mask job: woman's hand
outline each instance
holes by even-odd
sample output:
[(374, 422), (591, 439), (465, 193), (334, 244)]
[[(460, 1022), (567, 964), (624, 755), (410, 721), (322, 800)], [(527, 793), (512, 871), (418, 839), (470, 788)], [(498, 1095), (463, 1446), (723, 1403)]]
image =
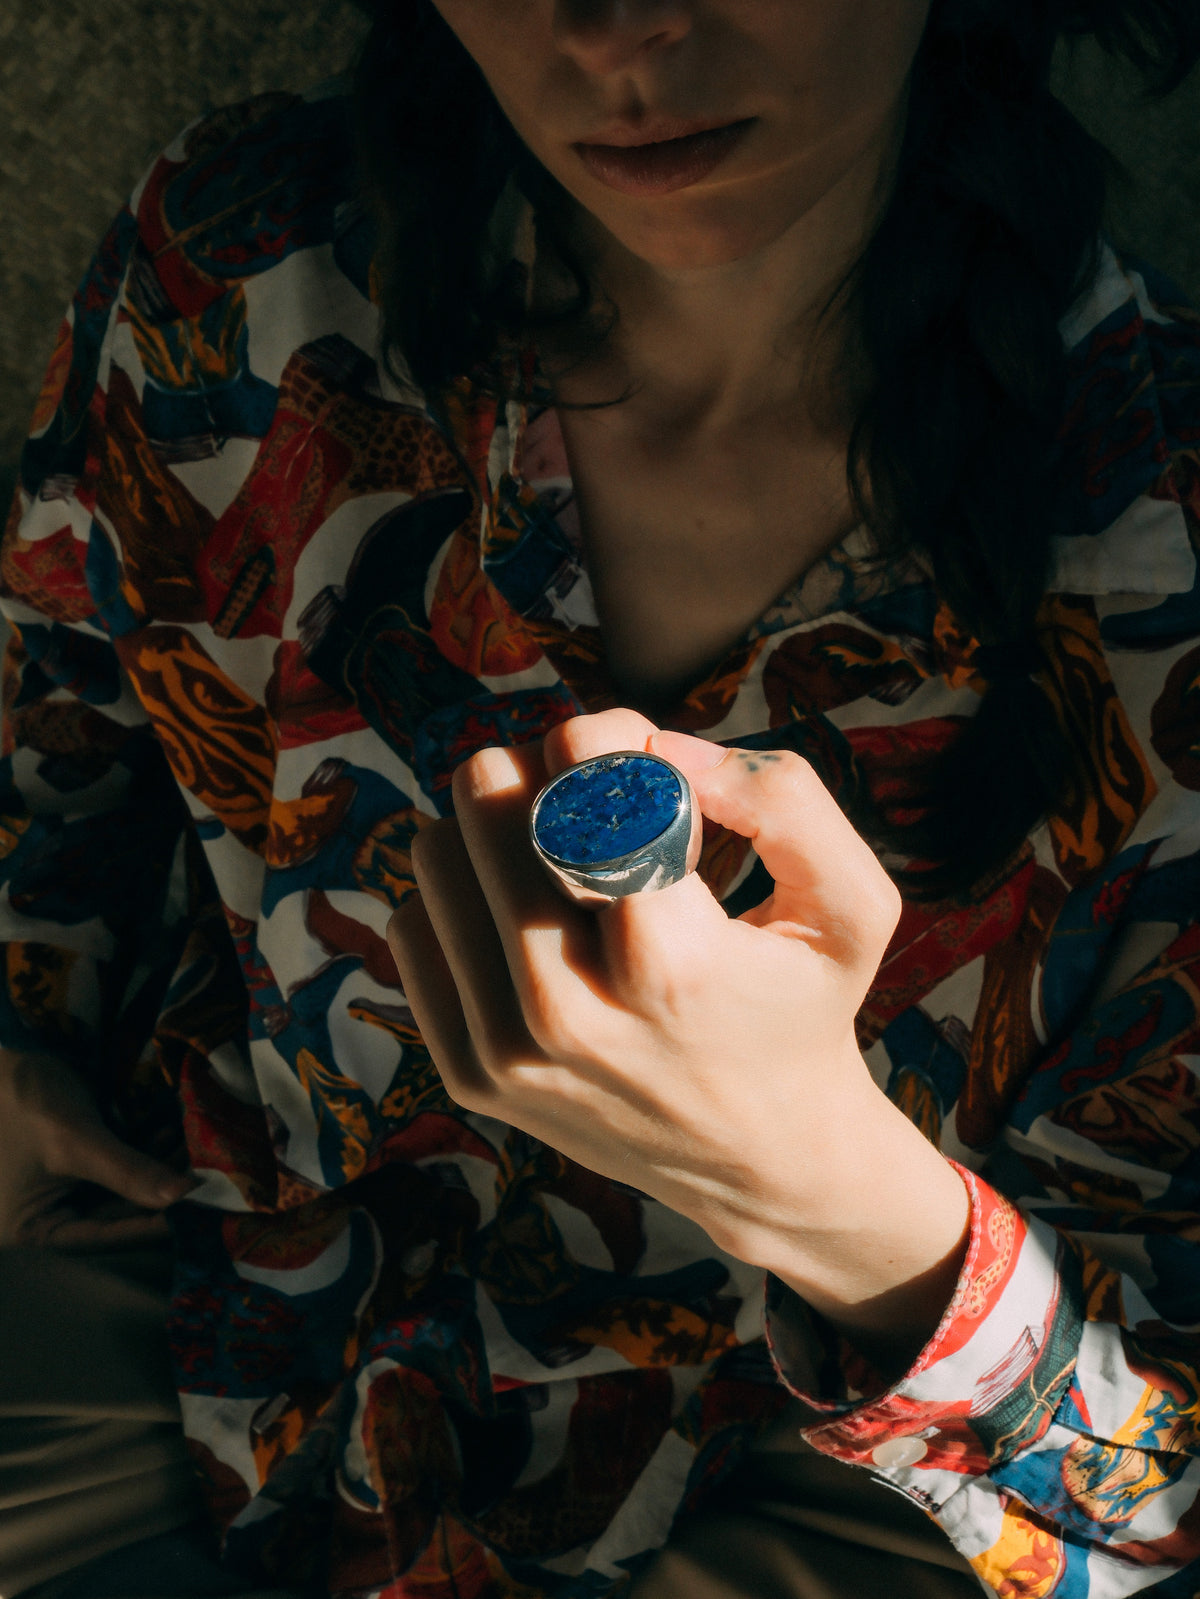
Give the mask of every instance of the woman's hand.
[[(0, 1247), (26, 1243), (81, 1251), (143, 1246), (166, 1238), (169, 1232), (161, 1210), (182, 1198), (194, 1183), (162, 1163), (127, 1146), (106, 1127), (85, 1084), (71, 1068), (56, 1058), (0, 1050)], [(95, 1185), (112, 1196), (97, 1203), (81, 1204), (81, 1184)]]
[[(538, 750), (493, 748), (477, 754), (455, 774), (456, 819), (421, 831), (413, 848), (419, 893), (397, 912), (388, 933), (410, 1003), (451, 1097), (466, 1108), (516, 1124), (584, 1166), (635, 1186), (697, 1222), (730, 1254), (773, 1270), (826, 1316), (869, 1346), (885, 1334), (889, 1351), (918, 1349), (935, 1327), (955, 1282), (969, 1206), (958, 1175), (875, 1086), (856, 1046), (854, 1020), (896, 924), (900, 903), (897, 891), (805, 761), (788, 754), (733, 751), (655, 728), (635, 712), (614, 711), (565, 723)], [(770, 900), (732, 921), (698, 877), (591, 912), (568, 903), (549, 882), (527, 839), (529, 806), (548, 775), (589, 756), (629, 748), (658, 752), (686, 772), (705, 816), (751, 839), (777, 884)]]

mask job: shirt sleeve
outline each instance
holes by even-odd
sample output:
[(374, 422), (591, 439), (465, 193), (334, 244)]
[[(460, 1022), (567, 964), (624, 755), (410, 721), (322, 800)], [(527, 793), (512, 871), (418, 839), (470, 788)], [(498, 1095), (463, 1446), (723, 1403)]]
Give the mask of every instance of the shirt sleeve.
[[(972, 1199), (969, 1247), (953, 1299), (932, 1339), (900, 1381), (888, 1388), (782, 1284), (770, 1287), (768, 1320), (774, 1356), (782, 1378), (812, 1413), (804, 1436), (819, 1450), (872, 1471), (935, 1517), (987, 1587), (1005, 1595), (1111, 1596), (1150, 1592), (1165, 1599), (1191, 1599), (1200, 1577), (1200, 1259), (1197, 1193), (1200, 930), (1189, 924), (1090, 1011), (1078, 1029), (1038, 1067), (1019, 1099), (989, 1168), (993, 1182), (958, 1167)], [(1195, 898), (1192, 864), (1173, 848), (1143, 883), (1145, 901)], [(1134, 946), (1168, 923), (1146, 921), (1131, 928), (1125, 943)], [(1012, 1204), (998, 1184), (1023, 1197)]]
[[(113, 347), (126, 336), (120, 294), (136, 247), (136, 221), (127, 209), (117, 218), (87, 272), (64, 321), (21, 461), (20, 478), (0, 554), (0, 606), (11, 627), (4, 672), (3, 752), (0, 762), (0, 1045), (53, 1053), (73, 1061), (106, 1101), (142, 1056), (186, 934), (185, 808), (146, 715), (121, 666), (116, 643), (128, 606), (106, 501), (114, 477), (105, 423)], [(144, 503), (140, 512), (151, 524), (155, 507)]]

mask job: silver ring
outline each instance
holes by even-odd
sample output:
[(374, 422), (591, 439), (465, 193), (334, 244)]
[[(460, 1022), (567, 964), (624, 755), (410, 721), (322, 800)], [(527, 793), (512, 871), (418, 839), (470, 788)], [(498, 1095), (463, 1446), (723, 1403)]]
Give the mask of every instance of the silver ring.
[(530, 834), (534, 850), (557, 882), (578, 902), (601, 902), (670, 887), (693, 870), (699, 858), (702, 824), (687, 778), (669, 762), (644, 752), (622, 751), (589, 759), (563, 770), (542, 789), (530, 812)]

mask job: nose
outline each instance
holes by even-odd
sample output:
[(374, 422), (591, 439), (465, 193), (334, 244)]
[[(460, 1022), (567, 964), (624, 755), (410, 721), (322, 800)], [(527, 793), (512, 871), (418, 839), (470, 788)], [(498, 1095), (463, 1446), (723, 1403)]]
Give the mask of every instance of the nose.
[(555, 0), (554, 35), (558, 47), (588, 73), (605, 75), (624, 70), (646, 53), (680, 42), (692, 28), (691, 0)]

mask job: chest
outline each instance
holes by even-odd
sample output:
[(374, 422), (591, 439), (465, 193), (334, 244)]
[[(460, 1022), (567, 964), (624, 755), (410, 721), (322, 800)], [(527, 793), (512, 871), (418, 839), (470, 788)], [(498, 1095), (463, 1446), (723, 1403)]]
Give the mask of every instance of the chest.
[(610, 673), (628, 702), (650, 712), (668, 706), (717, 663), (780, 594), (853, 525), (854, 515), (845, 481), (845, 451), (830, 443), (790, 435), (780, 426), (687, 441), (643, 434), (611, 413), (563, 411), (560, 419)]

